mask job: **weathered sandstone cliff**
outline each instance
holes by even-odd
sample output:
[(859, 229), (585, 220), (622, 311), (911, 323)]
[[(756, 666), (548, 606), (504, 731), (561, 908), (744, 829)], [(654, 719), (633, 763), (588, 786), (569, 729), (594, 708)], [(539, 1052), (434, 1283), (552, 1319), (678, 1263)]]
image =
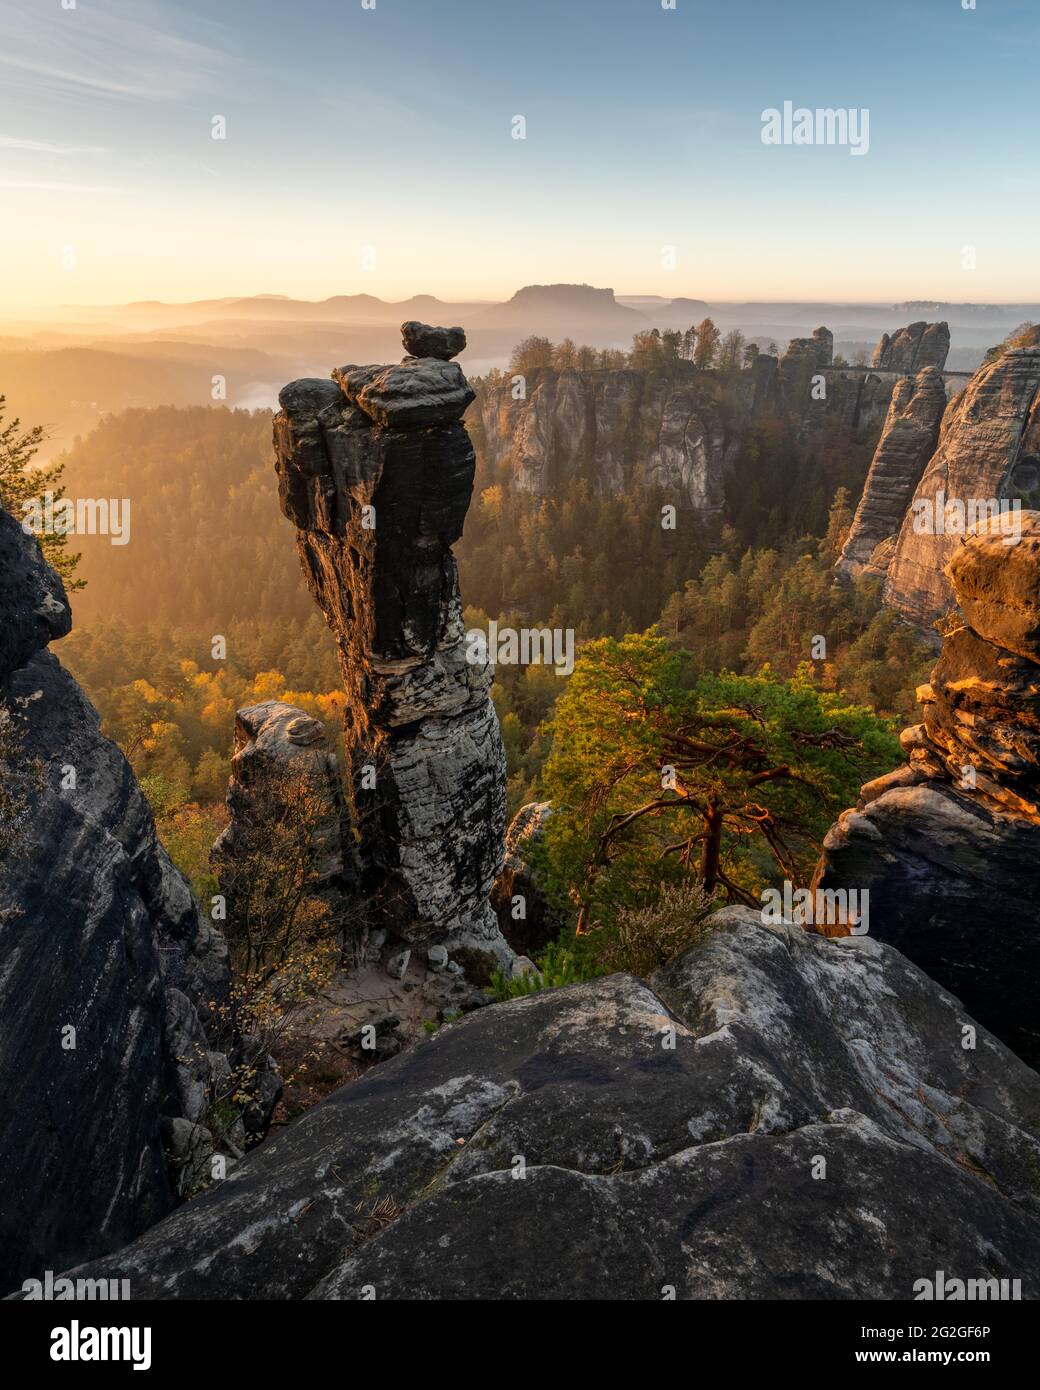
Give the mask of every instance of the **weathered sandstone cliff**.
[[(283, 388), (274, 434), (283, 511), (295, 525), (306, 579), (338, 643), (347, 703), (345, 718), (346, 787), (358, 857), (359, 881), (372, 927), (388, 932), (390, 941), (458, 944), (507, 964), (512, 960), (488, 898), (502, 861), (505, 814), (505, 761), (498, 721), (489, 696), (491, 669), (467, 648), (452, 544), (460, 537), (473, 486), (474, 450), (460, 418), (474, 396), (458, 365), (442, 357), (407, 357), (398, 365), (339, 368), (332, 381), (302, 380)], [(410, 341), (432, 342), (444, 351), (458, 351), (457, 339), (445, 339), (424, 325), (407, 325)]]
[(873, 354), (872, 367), (893, 370), (908, 374), (914, 374), (931, 366), (941, 372), (946, 362), (950, 347), (950, 334), (947, 322), (928, 323), (919, 321), (900, 329), (894, 335), (883, 334)]
[(916, 624), (927, 627), (951, 607), (951, 591), (945, 567), (964, 535), (959, 517), (970, 516), (972, 508), (1017, 500), (1027, 505), (1040, 473), (1040, 346), (1010, 349), (982, 367), (948, 408), (943, 419), (938, 446), (927, 465), (901, 524), (887, 571), (884, 600)]
[(866, 569), (882, 578), (884, 559), (873, 560), (876, 549), (899, 532), (913, 493), (933, 453), (947, 402), (941, 372), (931, 365), (912, 377), (902, 377), (895, 383), (886, 420), (870, 468), (852, 526), (836, 568), (841, 575), (852, 578)]
[(901, 735), (909, 762), (891, 774), (864, 785), (858, 807), (845, 813), (828, 833), (816, 879), (821, 888), (868, 890), (870, 934), (895, 945), (964, 1002), (969, 1011), (1033, 1066), (1040, 1064), (1040, 1027), (1034, 998), (1040, 971), (1040, 699), (1040, 512), (1023, 513), (1022, 539), (1009, 547), (998, 523), (983, 527), (976, 537), (957, 541), (947, 574), (966, 621), (949, 631), (928, 686), (923, 687), (924, 721)]
[(735, 456), (738, 442), (724, 422), (710, 389), (687, 363), (672, 371), (602, 370), (589, 371), (536, 369), (526, 376), (524, 399), (515, 399), (511, 377), (485, 387), (481, 397), (481, 414), (489, 462), (510, 469), (514, 487), (541, 496), (550, 496), (576, 478), (586, 478), (592, 491), (608, 494), (657, 488), (677, 506), (690, 507), (709, 520), (722, 514), (724, 473)]

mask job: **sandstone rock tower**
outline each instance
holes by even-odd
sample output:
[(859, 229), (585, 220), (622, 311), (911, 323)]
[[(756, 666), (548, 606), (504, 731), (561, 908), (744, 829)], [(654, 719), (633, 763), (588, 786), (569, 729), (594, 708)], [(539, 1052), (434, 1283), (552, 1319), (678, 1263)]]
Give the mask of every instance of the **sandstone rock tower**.
[(882, 578), (911, 498), (934, 451), (947, 402), (941, 370), (929, 365), (913, 376), (902, 377), (895, 383), (885, 424), (874, 455), (854, 521), (836, 568), (840, 575), (851, 578), (863, 572)]
[(909, 374), (916, 373), (931, 365), (941, 372), (945, 365), (951, 342), (948, 323), (944, 321), (933, 323), (918, 321), (899, 329), (894, 335), (883, 333), (873, 355), (872, 366), (879, 369), (897, 370)]
[(328, 380), (302, 379), (283, 388), (273, 430), (283, 511), (295, 525), (306, 580), (336, 638), (347, 699), (345, 719), (346, 777), (352, 834), (357, 845), (360, 886), (373, 926), (404, 942), (443, 942), (476, 949), (505, 964), (512, 959), (487, 898), (502, 861), (505, 818), (505, 759), (497, 717), (489, 696), (491, 668), (468, 661), (453, 543), (459, 538), (471, 497), (475, 463), (472, 444), (460, 419), (474, 395), (454, 357), (465, 345), (464, 332), (408, 322), (402, 329), (409, 354), (399, 365), (343, 366)]
[[(1009, 348), (992, 361), (983, 365), (944, 413), (937, 448), (925, 467), (893, 545), (891, 560), (887, 567), (884, 600), (913, 622), (926, 627), (950, 607), (951, 596), (946, 567), (961, 541), (963, 533), (944, 522), (944, 510), (953, 502), (967, 507), (1015, 498), (1028, 507), (1040, 473), (1040, 344)], [(921, 528), (920, 513), (933, 519), (929, 529)]]
[(857, 807), (844, 813), (828, 833), (816, 878), (818, 887), (869, 890), (869, 933), (891, 943), (964, 1002), (967, 1008), (1032, 1066), (1040, 1064), (1040, 1029), (1035, 1006), (1035, 984), (1040, 970), (1040, 724), (1040, 512), (1024, 512), (1018, 540), (996, 518), (958, 545), (946, 570), (965, 620), (948, 632), (929, 684), (920, 690), (925, 720), (900, 736), (909, 759), (903, 767), (864, 786)]

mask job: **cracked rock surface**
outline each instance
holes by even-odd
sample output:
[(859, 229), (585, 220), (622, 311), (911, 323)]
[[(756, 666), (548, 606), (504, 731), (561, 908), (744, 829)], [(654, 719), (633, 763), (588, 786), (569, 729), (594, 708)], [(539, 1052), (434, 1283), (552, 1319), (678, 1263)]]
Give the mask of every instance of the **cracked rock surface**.
[(962, 1048), (965, 1009), (896, 951), (864, 936), (832, 942), (790, 926), (765, 926), (745, 908), (718, 913), (702, 943), (648, 984), (622, 974), (485, 1008), (332, 1095), (244, 1161), (230, 1176), (118, 1254), (80, 1269), (82, 1275), (128, 1277), (133, 1297), (361, 1299), (450, 1298), (660, 1298), (668, 1285), (682, 1298), (908, 1298), (921, 1277), (1021, 1278), (1024, 1299), (1040, 1291), (1040, 1078), (981, 1028), (973, 1051)]
[(433, 357), (408, 358), (398, 365), (338, 368), (334, 381), (303, 380), (283, 388), (274, 434), (283, 511), (295, 525), (306, 580), (337, 641), (346, 698), (344, 739), (351, 839), (356, 839), (359, 883), (374, 929), (389, 932), (389, 945), (459, 945), (486, 956), (486, 967), (511, 965), (512, 953), (500, 934), (488, 897), (502, 863), (505, 822), (505, 754), (490, 692), (491, 666), (469, 660), (453, 545), (460, 537), (473, 490), (474, 449), (460, 417), (474, 396), (458, 364)]
[(26, 840), (0, 861), (0, 1180), (6, 1194), (0, 1225), (0, 1281), (6, 1285), (118, 1247), (169, 1211), (192, 1180), (186, 1155), (215, 1142), (207, 1126), (211, 1095), (227, 1074), (228, 1063), (214, 1035), (209, 1003), (222, 1001), (230, 985), (226, 944), (220, 933), (201, 917), (187, 882), (160, 845), (149, 806), (122, 751), (100, 732), (98, 715), (78, 685), (45, 646), (69, 631), (71, 616), (61, 582), (31, 537), (0, 507), (0, 718), (9, 719), (18, 736), (18, 752), (0, 772), (6, 780), (27, 782)]

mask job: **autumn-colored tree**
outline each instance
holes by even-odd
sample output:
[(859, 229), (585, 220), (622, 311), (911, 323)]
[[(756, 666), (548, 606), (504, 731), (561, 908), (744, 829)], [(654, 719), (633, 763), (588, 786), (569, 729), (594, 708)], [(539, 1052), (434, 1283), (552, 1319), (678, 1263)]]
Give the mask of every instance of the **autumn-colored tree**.
[(515, 346), (510, 359), (510, 372), (517, 374), (524, 374), (536, 369), (552, 367), (554, 346), (550, 339), (536, 335), (531, 335)]
[(714, 363), (721, 336), (720, 331), (710, 317), (706, 317), (696, 328), (696, 344), (693, 357), (694, 365), (699, 369), (703, 370), (711, 367)]

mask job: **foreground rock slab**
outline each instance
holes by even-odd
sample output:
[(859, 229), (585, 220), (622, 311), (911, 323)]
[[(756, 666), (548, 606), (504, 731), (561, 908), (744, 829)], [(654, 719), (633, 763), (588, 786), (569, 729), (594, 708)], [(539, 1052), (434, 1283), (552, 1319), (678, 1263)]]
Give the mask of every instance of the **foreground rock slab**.
[(959, 1278), (1021, 1278), (1023, 1299), (1040, 1295), (1040, 1078), (981, 1028), (974, 1051), (962, 1048), (965, 1009), (897, 952), (867, 937), (830, 941), (790, 926), (767, 927), (742, 907), (716, 914), (702, 943), (649, 984), (622, 974), (485, 1008), (328, 1098), (245, 1160), (220, 1188), (207, 1192), (121, 1252), (76, 1271), (83, 1277), (129, 1277), (133, 1298), (485, 1299), (660, 1299), (672, 1288), (680, 1299), (906, 1299), (939, 1269)]

